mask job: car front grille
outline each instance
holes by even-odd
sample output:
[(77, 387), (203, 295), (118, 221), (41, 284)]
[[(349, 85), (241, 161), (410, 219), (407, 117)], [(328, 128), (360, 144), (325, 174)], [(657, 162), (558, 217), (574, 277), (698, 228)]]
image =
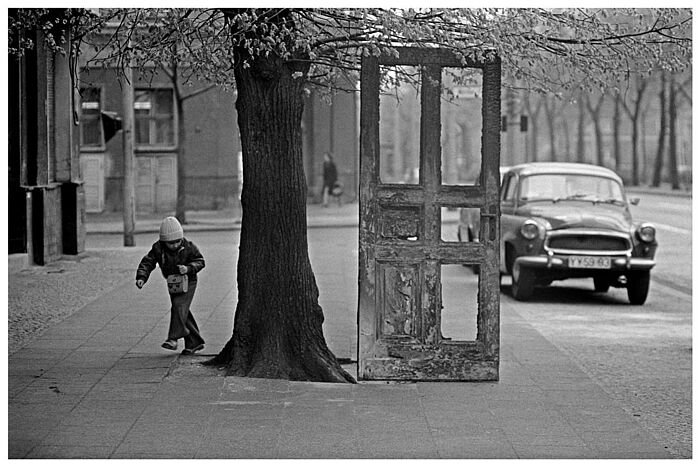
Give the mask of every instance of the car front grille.
[(583, 232), (555, 232), (549, 232), (545, 245), (545, 248), (555, 253), (568, 254), (592, 254), (596, 252), (603, 254), (623, 254), (629, 252), (632, 247), (629, 237), (623, 234), (615, 234)]

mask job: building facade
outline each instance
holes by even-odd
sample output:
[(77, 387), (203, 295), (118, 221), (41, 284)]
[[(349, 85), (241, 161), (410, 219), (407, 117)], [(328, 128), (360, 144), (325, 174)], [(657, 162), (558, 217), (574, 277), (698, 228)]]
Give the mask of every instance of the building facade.
[[(186, 209), (191, 210), (205, 210), (238, 209), (241, 184), (241, 145), (238, 130), (234, 91), (199, 83), (187, 88), (188, 93), (202, 89), (206, 90), (184, 101), (183, 112), (178, 114), (177, 98), (173, 83), (162, 73), (146, 80), (134, 70), (134, 100), (132, 108), (134, 125), (134, 148), (136, 163), (136, 204), (137, 214), (174, 212), (178, 194), (178, 150), (184, 150)], [(80, 158), (84, 182), (86, 208), (89, 213), (121, 211), (123, 202), (123, 144), (120, 134), (106, 141), (101, 119), (102, 111), (123, 115), (120, 82), (114, 70), (83, 68), (81, 74), (81, 93)], [(328, 104), (311, 92), (306, 105), (302, 121), (304, 162), (308, 185), (310, 202), (318, 202), (322, 186), (322, 154), (327, 151), (334, 153), (340, 177), (346, 188), (345, 197), (352, 200), (356, 196), (358, 148), (357, 96), (351, 93), (335, 95)], [(178, 141), (179, 125), (184, 125), (184, 141)]]
[(33, 38), (36, 45), (21, 57), (8, 56), (8, 183), (8, 228), (9, 254), (26, 254), (29, 264), (43, 265), (67, 255), (75, 255), (84, 251), (85, 228), (84, 224), (85, 216), (84, 196), (79, 161), (79, 107), (70, 57), (55, 53), (46, 46), (40, 32)]

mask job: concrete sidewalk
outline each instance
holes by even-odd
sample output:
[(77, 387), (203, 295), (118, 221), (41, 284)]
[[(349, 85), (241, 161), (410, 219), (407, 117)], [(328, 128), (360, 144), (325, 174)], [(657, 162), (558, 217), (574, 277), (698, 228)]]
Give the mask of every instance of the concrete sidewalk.
[[(219, 351), (231, 335), (236, 288), (230, 265), (230, 251), (217, 250), (215, 245), (208, 247), (207, 280), (200, 281), (193, 309), (207, 342), (203, 355), (188, 357), (159, 348), (168, 324), (167, 293), (161, 281), (152, 280), (139, 292), (133, 285), (133, 271), (128, 270), (119, 284), (59, 322), (9, 356), (8, 452), (10, 458), (507, 458), (670, 458), (668, 451), (576, 365), (570, 357), (552, 345), (520, 317), (512, 301), (501, 302), (501, 381), (493, 383), (395, 383), (325, 384), (229, 377), (197, 363)], [(355, 359), (354, 315), (345, 307), (325, 307), (324, 333), (336, 356)], [(337, 263), (315, 259), (315, 268), (324, 291), (337, 281), (340, 288), (356, 270), (329, 280), (326, 271), (337, 269)]]
[[(222, 347), (230, 334), (235, 292), (233, 282), (202, 284), (196, 314), (208, 342), (203, 356), (187, 357), (159, 348), (167, 322), (167, 313), (149, 311), (164, 308), (162, 287), (148, 285), (139, 296), (130, 279), (50, 329), (9, 358), (9, 458), (598, 458), (670, 458), (668, 453), (569, 358), (543, 338), (508, 305), (502, 308), (501, 380), (496, 383), (388, 383), (326, 384), (228, 377), (197, 363)], [(339, 329), (326, 329), (326, 336), (335, 336)], [(337, 354), (338, 343), (328, 342)]]

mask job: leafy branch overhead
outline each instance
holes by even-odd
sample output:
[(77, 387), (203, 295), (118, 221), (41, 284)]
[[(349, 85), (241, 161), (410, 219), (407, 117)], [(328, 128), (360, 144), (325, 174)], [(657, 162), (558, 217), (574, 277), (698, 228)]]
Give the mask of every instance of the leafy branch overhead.
[[(661, 70), (681, 72), (690, 67), (692, 48), (692, 11), (688, 9), (419, 9), (179, 9), (65, 10), (59, 19), (24, 12), (23, 21), (32, 27), (52, 31), (57, 22), (65, 21), (76, 31), (75, 38), (93, 47), (87, 57), (93, 63), (147, 66), (176, 60), (191, 78), (205, 79), (222, 85), (233, 86), (232, 66), (248, 66), (259, 57), (278, 57), (289, 67), (298, 67), (297, 78), (305, 77), (309, 83), (330, 88), (353, 82), (363, 55), (389, 53), (398, 45), (449, 48), (462, 57), (477, 58), (494, 52), (501, 56), (507, 84), (545, 91), (582, 87), (598, 89), (625, 82), (633, 75), (648, 74)], [(22, 25), (12, 20), (9, 29), (25, 39), (9, 43), (12, 51), (34, 46), (21, 32)], [(50, 33), (51, 45), (60, 48), (63, 43)], [(86, 33), (102, 30), (102, 38)]]

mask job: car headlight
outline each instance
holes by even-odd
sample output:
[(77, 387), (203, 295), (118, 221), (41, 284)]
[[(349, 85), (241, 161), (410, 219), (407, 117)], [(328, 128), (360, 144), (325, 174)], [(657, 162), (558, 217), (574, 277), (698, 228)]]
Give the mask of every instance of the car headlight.
[(637, 232), (638, 237), (642, 242), (649, 243), (653, 242), (655, 239), (655, 235), (656, 231), (654, 226), (648, 223), (643, 223), (638, 227)]
[(540, 231), (539, 226), (534, 220), (528, 219), (521, 225), (520, 230), (521, 235), (528, 240), (532, 240), (538, 236)]

